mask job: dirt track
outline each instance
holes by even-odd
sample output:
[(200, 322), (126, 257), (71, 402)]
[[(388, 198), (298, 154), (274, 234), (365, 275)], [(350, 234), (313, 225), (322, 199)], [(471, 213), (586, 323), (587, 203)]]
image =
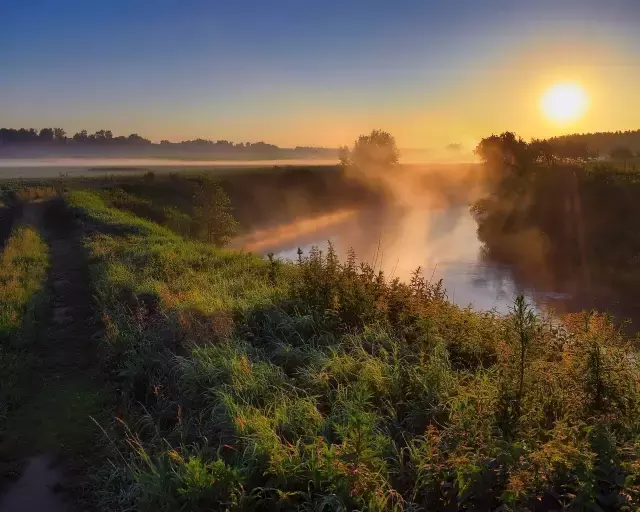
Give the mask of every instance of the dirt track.
[(37, 227), (49, 247), (50, 265), (46, 284), (48, 300), (42, 309), (41, 320), (36, 336), (29, 348), (32, 357), (28, 374), (23, 376), (24, 398), (18, 408), (8, 416), (6, 434), (0, 445), (0, 458), (11, 466), (20, 468), (18, 480), (8, 486), (0, 501), (0, 512), (39, 510), (91, 510), (90, 503), (86, 500), (88, 459), (95, 457), (95, 441), (99, 431), (90, 417), (100, 418), (104, 405), (101, 383), (99, 345), (100, 324), (91, 291), (87, 264), (81, 245), (81, 234), (65, 212), (64, 207), (57, 198), (27, 204), (19, 221)]

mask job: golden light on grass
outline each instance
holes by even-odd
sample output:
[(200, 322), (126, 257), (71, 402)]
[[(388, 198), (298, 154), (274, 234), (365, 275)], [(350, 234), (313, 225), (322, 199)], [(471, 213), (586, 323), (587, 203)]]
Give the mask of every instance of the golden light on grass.
[(555, 84), (548, 88), (540, 99), (540, 107), (543, 114), (547, 119), (557, 124), (567, 124), (575, 121), (581, 118), (588, 108), (588, 97), (584, 88), (580, 84), (569, 82)]

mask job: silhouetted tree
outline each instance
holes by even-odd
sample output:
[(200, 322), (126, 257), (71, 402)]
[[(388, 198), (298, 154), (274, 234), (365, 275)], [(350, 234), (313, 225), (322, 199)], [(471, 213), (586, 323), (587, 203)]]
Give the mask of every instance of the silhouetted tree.
[(547, 140), (533, 139), (529, 145), (530, 152), (534, 161), (539, 164), (550, 166), (554, 165), (557, 161), (557, 157), (551, 144)]
[(76, 133), (73, 137), (73, 141), (79, 143), (84, 143), (88, 141), (88, 137), (87, 130), (80, 130), (82, 131)]
[(361, 170), (387, 170), (396, 166), (399, 161), (399, 151), (396, 144), (395, 138), (389, 133), (379, 129), (375, 129), (368, 135), (361, 135), (355, 142), (351, 152), (345, 147), (341, 148), (340, 159), (342, 165), (352, 166)]
[(341, 167), (347, 167), (351, 165), (351, 154), (349, 149), (348, 146), (340, 146), (338, 152), (338, 156), (340, 163)]
[(553, 150), (558, 159), (565, 163), (570, 163), (579, 164), (587, 162), (598, 157), (597, 151), (589, 149), (586, 143), (582, 141), (569, 139), (561, 142), (552, 141)]
[(492, 135), (481, 140), (473, 152), (489, 167), (497, 170), (502, 169), (516, 169), (523, 170), (536, 159), (529, 146), (522, 138), (518, 137), (512, 132), (505, 132), (500, 135)]
[(562, 144), (566, 142), (579, 142), (587, 146), (589, 151), (609, 155), (611, 151), (620, 146), (626, 147), (635, 152), (640, 151), (640, 130), (631, 130), (629, 131), (601, 132), (578, 134), (573, 134), (556, 137), (549, 140), (554, 146)]
[(131, 133), (127, 139), (127, 143), (138, 145), (142, 145), (151, 144), (150, 140), (145, 139), (137, 134), (133, 133), (132, 135)]
[(67, 138), (65, 130), (61, 128), (54, 128), (53, 130), (54, 136), (54, 140), (59, 143), (62, 143), (66, 142)]
[(236, 229), (236, 222), (231, 213), (230, 199), (223, 189), (208, 176), (203, 175), (196, 186), (193, 196), (194, 212), (194, 219), (197, 223), (200, 237), (218, 246), (225, 245), (235, 233)]
[(609, 155), (611, 159), (616, 160), (620, 160), (625, 161), (630, 159), (634, 157), (633, 152), (627, 147), (619, 146), (613, 149), (612, 149)]
[(41, 129), (38, 136), (41, 142), (52, 142), (54, 138), (54, 132), (52, 128), (45, 128)]

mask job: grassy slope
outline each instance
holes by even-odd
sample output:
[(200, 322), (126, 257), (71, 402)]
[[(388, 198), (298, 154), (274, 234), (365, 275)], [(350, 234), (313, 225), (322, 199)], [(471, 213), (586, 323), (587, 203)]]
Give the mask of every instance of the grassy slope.
[(228, 251), (185, 239), (163, 227), (107, 205), (102, 198), (91, 192), (75, 191), (70, 194), (69, 202), (72, 207), (83, 212), (93, 223), (106, 226), (113, 234), (97, 234), (89, 239), (88, 246), (91, 253), (101, 264), (94, 267), (97, 271), (96, 284), (100, 296), (110, 305), (118, 294), (128, 294), (129, 300), (142, 293), (152, 294), (162, 302), (163, 307), (183, 309), (193, 308), (206, 313), (230, 309), (241, 309), (260, 304), (266, 304), (281, 291), (269, 281), (269, 265), (256, 256)]
[(267, 509), (341, 510), (488, 509), (502, 505), (532, 509), (637, 507), (640, 503), (640, 462), (636, 442), (640, 433), (640, 370), (634, 350), (605, 317), (585, 315), (568, 316), (560, 329), (534, 316), (521, 301), (509, 317), (478, 314), (447, 303), (439, 289), (416, 276), (410, 284), (389, 283), (371, 269), (315, 252), (295, 266), (272, 264), (246, 254), (232, 253), (181, 239), (162, 228), (110, 207), (91, 192), (72, 192), (68, 202), (85, 217), (105, 228), (86, 239), (96, 288), (101, 301), (122, 401), (113, 430), (114, 464), (103, 472), (103, 500), (108, 509), (166, 510)]
[(17, 384), (20, 374), (27, 363), (28, 355), (28, 347), (34, 327), (37, 312), (43, 300), (44, 286), (48, 264), (48, 250), (46, 245), (33, 227), (21, 225), (13, 229), (0, 256), (0, 433), (4, 428), (6, 415), (18, 399), (19, 390)]

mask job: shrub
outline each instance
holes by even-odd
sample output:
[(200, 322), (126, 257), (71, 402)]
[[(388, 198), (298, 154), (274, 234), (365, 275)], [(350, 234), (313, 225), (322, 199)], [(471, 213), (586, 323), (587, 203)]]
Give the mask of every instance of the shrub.
[(450, 304), (440, 284), (428, 284), (418, 271), (408, 283), (390, 281), (365, 264), (356, 264), (355, 255), (340, 263), (330, 245), (325, 254), (316, 248), (293, 265), (281, 264), (275, 273), (271, 262), (184, 239), (87, 198), (79, 202), (90, 217), (131, 227), (134, 232), (95, 234), (86, 243), (92, 257), (94, 286), (101, 301), (120, 388), (123, 392), (122, 423), (116, 424), (118, 455), (105, 489), (105, 507), (144, 510), (268, 509), (405, 510), (428, 509), (575, 509), (639, 505), (638, 416), (640, 370), (635, 349), (606, 315), (572, 315), (550, 322), (536, 315), (521, 296), (509, 315), (481, 314)]

